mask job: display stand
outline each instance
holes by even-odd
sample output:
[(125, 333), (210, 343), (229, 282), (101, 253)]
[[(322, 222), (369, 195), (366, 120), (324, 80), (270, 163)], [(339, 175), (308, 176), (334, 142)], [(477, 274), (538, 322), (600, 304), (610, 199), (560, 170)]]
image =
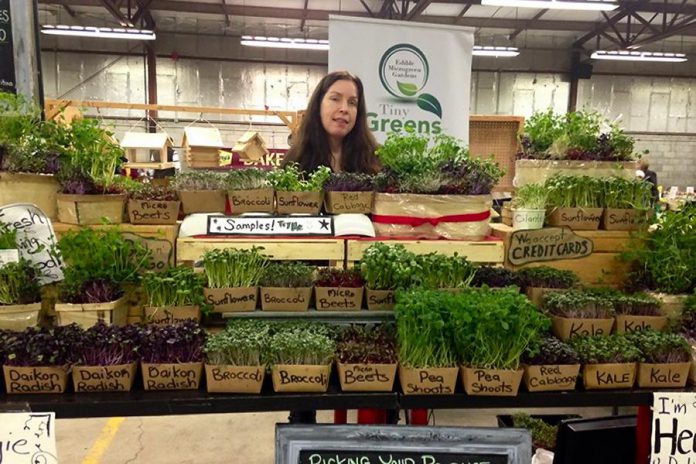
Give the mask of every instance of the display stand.
[[(576, 273), (583, 284), (594, 286), (608, 286), (617, 287), (621, 286), (628, 270), (627, 264), (616, 259), (619, 255), (631, 241), (631, 232), (623, 231), (613, 231), (598, 230), (594, 231), (573, 231), (575, 235), (589, 239), (593, 244), (593, 251), (591, 255), (576, 259), (571, 259), (537, 262), (526, 266), (548, 266), (558, 269), (570, 270)], [(505, 267), (515, 271), (525, 266), (515, 266), (510, 263), (506, 252), (510, 247), (510, 238), (513, 232), (513, 228), (504, 224), (491, 224), (494, 236), (498, 237), (505, 242)]]

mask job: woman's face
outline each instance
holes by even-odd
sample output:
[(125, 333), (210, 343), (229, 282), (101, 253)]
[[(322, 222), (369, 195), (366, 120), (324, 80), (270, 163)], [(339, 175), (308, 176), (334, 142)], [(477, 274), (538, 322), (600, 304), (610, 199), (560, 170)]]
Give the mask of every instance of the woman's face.
[(336, 139), (341, 140), (352, 130), (355, 125), (357, 116), (358, 100), (358, 92), (356, 84), (349, 80), (339, 80), (330, 86), (323, 98), (321, 103), (320, 114), (322, 124), (329, 137)]

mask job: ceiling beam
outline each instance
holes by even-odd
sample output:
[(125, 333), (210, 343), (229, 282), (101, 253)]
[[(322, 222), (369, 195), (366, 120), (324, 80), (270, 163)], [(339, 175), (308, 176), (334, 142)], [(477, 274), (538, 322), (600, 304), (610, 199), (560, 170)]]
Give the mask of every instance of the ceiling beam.
[(573, 43), (573, 48), (580, 48), (588, 41), (604, 32), (608, 27), (612, 27), (622, 19), (629, 15), (630, 11), (626, 10), (622, 10), (616, 13), (605, 22), (597, 24), (593, 27), (591, 32), (589, 32), (578, 39)]
[(304, 2), (303, 13), (302, 19), (300, 25), (300, 30), (304, 32), (305, 25), (306, 21), (306, 14), (308, 10), (308, 4), (309, 0), (305, 0)]
[(386, 18), (388, 14), (392, 7), (392, 5), (395, 0), (384, 0), (381, 7), (379, 12), (378, 17), (382, 18)]
[(418, 0), (416, 4), (413, 8), (408, 14), (406, 20), (410, 21), (423, 13), (434, 0)]
[(362, 5), (369, 14), (373, 19), (375, 16), (374, 12), (370, 9), (370, 8), (365, 2), (365, 0), (360, 0), (360, 1)]
[(226, 10), (226, 0), (221, 0), (222, 5), (222, 9), (223, 15), (224, 13), (226, 27), (229, 27), (230, 25), (230, 19), (229, 15)]
[[(138, 5), (138, 9), (132, 18), (132, 22), (135, 24), (139, 23), (141, 19), (150, 14), (149, 8), (153, 0), (136, 0)], [(151, 17), (150, 15), (150, 20), (155, 21)]]
[(547, 12), (550, 11), (547, 9), (541, 10), (522, 27), (518, 28), (509, 35), (509, 40), (513, 40), (522, 32), (528, 29)]
[(460, 12), (454, 19), (453, 23), (456, 24), (460, 23), (460, 22), (464, 16), (469, 10), (472, 6), (471, 4), (464, 6)]
[[(691, 14), (696, 14), (696, 4), (686, 5), (683, 6), (678, 3), (667, 3), (661, 0), (653, 0), (650, 2), (641, 2), (633, 0), (619, 0), (620, 9), (627, 8), (637, 12), (656, 13), (662, 13), (662, 12), (678, 14), (678, 13)], [(434, 3), (468, 5), (466, 4), (476, 5), (480, 5), (482, 0), (434, 0)]]

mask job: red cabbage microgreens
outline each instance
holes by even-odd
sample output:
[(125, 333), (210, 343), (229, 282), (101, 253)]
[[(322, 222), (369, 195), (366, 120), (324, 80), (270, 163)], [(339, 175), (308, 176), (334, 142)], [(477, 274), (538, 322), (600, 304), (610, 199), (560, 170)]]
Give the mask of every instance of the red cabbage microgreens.
[(83, 342), (80, 347), (79, 354), (79, 364), (89, 366), (104, 366), (133, 363), (139, 360), (139, 345), (141, 338), (141, 330), (139, 326), (131, 325), (122, 326), (108, 325), (101, 321), (83, 332)]
[(344, 191), (348, 192), (367, 191), (372, 191), (374, 188), (373, 177), (367, 174), (359, 173), (342, 172), (340, 173), (333, 173), (324, 185), (324, 191)]
[(149, 325), (143, 327), (141, 333), (141, 361), (148, 363), (179, 363), (200, 362), (203, 358), (203, 349), (206, 338), (205, 332), (197, 322), (189, 320), (179, 324), (165, 326)]
[(354, 269), (320, 268), (317, 278), (315, 280), (314, 285), (318, 287), (339, 287), (358, 288), (364, 286), (364, 281), (359, 270)]
[(559, 365), (578, 364), (579, 360), (578, 355), (572, 347), (551, 335), (547, 335), (539, 339), (531, 341), (522, 357), (521, 363), (532, 365)]
[(71, 324), (48, 329), (44, 328), (38, 329), (31, 327), (21, 332), (12, 332), (7, 335), (4, 342), (4, 349), (6, 358), (4, 364), (23, 367), (46, 366), (71, 366), (78, 360), (78, 354), (83, 341), (81, 328), (76, 324)]

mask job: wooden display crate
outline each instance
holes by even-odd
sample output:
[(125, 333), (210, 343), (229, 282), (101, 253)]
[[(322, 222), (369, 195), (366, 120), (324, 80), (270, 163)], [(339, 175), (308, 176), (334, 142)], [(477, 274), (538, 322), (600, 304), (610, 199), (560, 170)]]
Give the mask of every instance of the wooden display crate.
[(306, 260), (329, 261), (331, 266), (343, 268), (345, 255), (344, 240), (340, 238), (281, 238), (249, 237), (233, 238), (205, 237), (201, 238), (191, 237), (182, 237), (177, 240), (177, 263), (190, 263), (200, 260), (206, 251), (214, 249), (250, 249), (254, 247), (263, 247), (263, 253), (275, 260)]
[[(84, 226), (94, 229), (117, 227), (127, 237), (142, 241), (147, 247), (153, 250), (154, 262), (153, 270), (161, 270), (165, 269), (169, 266), (173, 266), (176, 261), (176, 247), (179, 225), (140, 225), (124, 223), (117, 225), (98, 225)], [(63, 234), (69, 230), (79, 230), (81, 226), (55, 222), (53, 222), (53, 228), (58, 238)]]
[(401, 244), (408, 250), (417, 254), (425, 254), (435, 252), (446, 255), (451, 256), (455, 253), (477, 263), (498, 264), (502, 265), (504, 258), (504, 245), (502, 240), (493, 238), (483, 241), (443, 240), (407, 240), (373, 238), (368, 239), (352, 239), (346, 240), (346, 261), (349, 268), (354, 266), (356, 262), (361, 260), (366, 249), (371, 245), (377, 242), (388, 244)]
[(469, 150), (474, 157), (487, 158), (492, 154), (494, 159), (505, 171), (505, 175), (498, 183), (494, 189), (495, 192), (509, 192), (513, 190), (513, 181), (515, 174), (515, 157), (519, 150), (519, 134), (523, 132), (524, 117), (516, 116), (471, 115), (469, 123)]
[(513, 231), (512, 227), (502, 224), (491, 224), (494, 235), (504, 240), (505, 246), (505, 267), (514, 270), (528, 266), (548, 266), (559, 269), (570, 270), (576, 273), (583, 284), (594, 286), (603, 286), (618, 287), (622, 285), (628, 269), (627, 264), (616, 259), (619, 255), (630, 242), (630, 231), (572, 231), (578, 236), (589, 239), (593, 242), (593, 252), (588, 256), (575, 259), (565, 259), (532, 263), (524, 266), (514, 266), (509, 262), (507, 254), (510, 244), (510, 238)]

